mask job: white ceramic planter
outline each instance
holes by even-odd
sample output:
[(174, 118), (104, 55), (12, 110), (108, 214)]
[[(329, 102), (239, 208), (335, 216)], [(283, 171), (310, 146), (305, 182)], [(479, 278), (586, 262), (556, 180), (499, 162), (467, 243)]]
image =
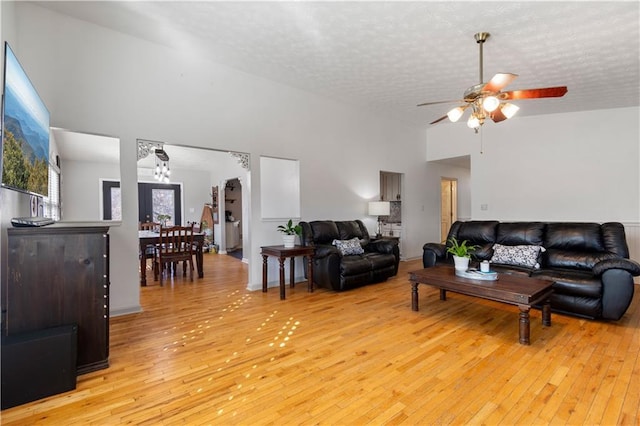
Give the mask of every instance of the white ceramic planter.
[(283, 243), (285, 248), (293, 248), (295, 245), (295, 239), (296, 235), (283, 235)]
[(454, 263), (456, 271), (457, 270), (461, 270), (466, 271), (468, 268), (469, 263), (470, 259), (467, 257), (461, 257), (453, 255)]

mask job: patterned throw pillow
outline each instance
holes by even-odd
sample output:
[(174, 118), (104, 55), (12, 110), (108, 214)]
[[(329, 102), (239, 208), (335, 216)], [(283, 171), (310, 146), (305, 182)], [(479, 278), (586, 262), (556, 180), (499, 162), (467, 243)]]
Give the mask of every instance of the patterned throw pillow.
[(364, 250), (360, 244), (358, 237), (348, 240), (336, 240), (338, 239), (333, 240), (332, 244), (336, 246), (340, 251), (343, 256), (348, 255), (356, 255), (363, 254)]
[(538, 257), (540, 253), (546, 251), (545, 247), (533, 245), (526, 245), (506, 246), (498, 244), (493, 245), (494, 253), (490, 261), (490, 262), (494, 263), (518, 266), (539, 269)]

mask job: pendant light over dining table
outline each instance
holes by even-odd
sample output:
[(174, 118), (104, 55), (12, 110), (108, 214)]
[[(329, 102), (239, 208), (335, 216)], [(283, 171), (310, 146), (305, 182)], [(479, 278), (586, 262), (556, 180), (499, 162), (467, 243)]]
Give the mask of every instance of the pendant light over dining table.
[(169, 157), (167, 153), (162, 149), (155, 149), (155, 162), (154, 179), (155, 179), (162, 183), (168, 183), (171, 172), (169, 165)]

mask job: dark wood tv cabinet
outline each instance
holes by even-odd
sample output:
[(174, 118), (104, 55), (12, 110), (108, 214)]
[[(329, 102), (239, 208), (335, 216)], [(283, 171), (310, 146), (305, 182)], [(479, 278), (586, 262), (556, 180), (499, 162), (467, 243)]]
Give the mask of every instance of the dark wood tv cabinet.
[(57, 223), (46, 227), (8, 228), (8, 274), (2, 290), (3, 334), (9, 336), (65, 325), (77, 324), (78, 329), (77, 356), (77, 373), (81, 374), (109, 367), (109, 227), (100, 225), (72, 226)]

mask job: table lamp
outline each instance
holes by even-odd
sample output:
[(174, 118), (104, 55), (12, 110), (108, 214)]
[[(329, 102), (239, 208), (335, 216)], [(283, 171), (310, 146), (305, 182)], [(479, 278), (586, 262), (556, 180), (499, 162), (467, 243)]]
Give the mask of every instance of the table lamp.
[(382, 236), (382, 230), (381, 226), (382, 226), (381, 216), (388, 216), (390, 213), (390, 202), (386, 201), (370, 201), (368, 205), (368, 214), (372, 216), (378, 216), (378, 227), (376, 237), (379, 238)]

